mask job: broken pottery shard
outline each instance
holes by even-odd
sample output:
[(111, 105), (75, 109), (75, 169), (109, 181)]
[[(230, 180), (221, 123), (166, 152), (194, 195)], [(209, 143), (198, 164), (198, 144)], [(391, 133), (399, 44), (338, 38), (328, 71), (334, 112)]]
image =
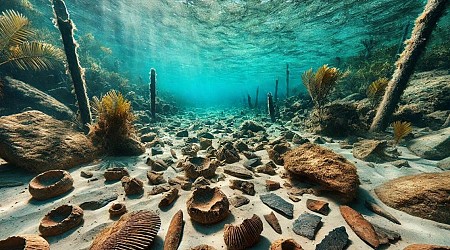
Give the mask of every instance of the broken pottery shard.
[(235, 165), (227, 165), (223, 167), (224, 173), (240, 178), (245, 179), (249, 179), (253, 178), (253, 173), (249, 170), (246, 169), (246, 168)]
[(395, 223), (400, 225), (401, 223), (392, 215), (384, 209), (376, 204), (372, 203), (368, 201), (365, 201), (365, 205), (368, 209), (377, 214)]
[(171, 190), (164, 195), (160, 202), (158, 206), (161, 208), (162, 207), (166, 207), (173, 203), (178, 197), (178, 189), (176, 188), (172, 188)]
[(311, 240), (313, 240), (315, 237), (316, 232), (318, 229), (321, 221), (321, 217), (319, 216), (308, 213), (304, 213), (300, 215), (298, 219), (294, 221), (293, 226), (293, 231), (297, 234), (305, 237)]
[(270, 214), (264, 215), (265, 220), (268, 222), (268, 223), (274, 230), (276, 232), (279, 234), (282, 234), (282, 230), (278, 220), (274, 213), (272, 211)]
[(319, 213), (323, 215), (327, 215), (329, 212), (329, 210), (328, 203), (323, 201), (315, 200), (311, 199), (307, 199), (306, 205), (307, 203), (307, 208), (312, 211), (315, 212)]
[(316, 246), (316, 250), (344, 250), (348, 243), (348, 235), (344, 226), (341, 226), (341, 227), (333, 229), (333, 230), (329, 232), (321, 242)]
[(170, 223), (169, 228), (166, 235), (164, 243), (164, 250), (176, 250), (178, 247), (181, 240), (182, 235), (183, 231), (183, 215), (182, 210), (179, 210), (173, 217)]
[(232, 189), (236, 189), (241, 191), (245, 194), (253, 196), (255, 195), (254, 184), (248, 181), (236, 180), (230, 180), (230, 186), (228, 186)]
[(96, 210), (105, 206), (111, 202), (112, 201), (116, 200), (118, 197), (119, 196), (115, 193), (107, 195), (104, 195), (95, 199), (97, 200), (84, 202), (79, 206), (84, 210)]
[(248, 198), (242, 195), (238, 195), (234, 196), (229, 200), (232, 205), (236, 208), (240, 207), (249, 203), (251, 201)]
[(401, 235), (400, 234), (396, 232), (376, 225), (373, 225), (374, 228), (380, 242), (380, 244), (384, 244), (393, 243), (401, 239)]
[(275, 194), (271, 193), (267, 193), (269, 194), (260, 195), (260, 198), (262, 202), (277, 212), (289, 219), (293, 219), (293, 204), (290, 203), (286, 201), (279, 196)]
[(356, 211), (351, 208), (347, 206), (340, 206), (340, 210), (341, 214), (347, 223), (352, 229), (355, 233), (359, 237), (365, 242), (374, 248), (376, 248), (379, 246), (379, 242), (378, 237), (371, 223), (364, 219), (363, 216)]

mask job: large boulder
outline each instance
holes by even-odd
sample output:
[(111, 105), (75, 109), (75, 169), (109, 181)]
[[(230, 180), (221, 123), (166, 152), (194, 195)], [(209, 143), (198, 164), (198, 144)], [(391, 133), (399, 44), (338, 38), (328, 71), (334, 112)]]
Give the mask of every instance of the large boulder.
[(316, 144), (306, 143), (301, 146), (288, 152), (284, 157), (284, 166), (291, 174), (305, 177), (310, 180), (317, 183), (327, 190), (334, 191), (344, 198), (345, 201), (353, 200), (357, 195), (358, 186), (360, 184), (355, 165), (342, 156), (336, 153), (331, 150)]
[(77, 165), (90, 162), (96, 157), (97, 151), (90, 139), (86, 137), (83, 133), (73, 129), (70, 123), (57, 120), (39, 111), (34, 110), (13, 115), (0, 117), (0, 157), (10, 163), (33, 172), (41, 173), (48, 170), (61, 169), (68, 169)]
[(75, 114), (66, 106), (51, 96), (21, 81), (6, 77), (3, 88), (3, 95), (0, 99), (0, 115), (9, 115), (22, 112), (26, 110), (38, 110), (59, 120), (72, 120), (75, 118)]
[(433, 160), (441, 160), (445, 158), (450, 156), (450, 127), (443, 129), (439, 130), (431, 134), (420, 137), (411, 141), (408, 147), (413, 152), (417, 155), (423, 158)]
[(375, 192), (382, 202), (391, 207), (415, 216), (443, 223), (450, 224), (450, 201), (449, 197), (450, 193), (450, 171), (438, 173), (428, 173), (401, 177), (385, 183), (375, 189)]

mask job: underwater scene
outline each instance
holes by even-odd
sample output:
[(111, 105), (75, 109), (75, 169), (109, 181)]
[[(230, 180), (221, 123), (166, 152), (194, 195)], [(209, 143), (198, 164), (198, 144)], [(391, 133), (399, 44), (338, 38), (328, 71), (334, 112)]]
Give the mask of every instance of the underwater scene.
[(449, 0), (64, 0), (0, 0), (0, 250), (142, 250), (146, 249), (183, 250), (257, 249), (278, 250), (340, 250), (347, 249), (450, 250), (450, 27)]

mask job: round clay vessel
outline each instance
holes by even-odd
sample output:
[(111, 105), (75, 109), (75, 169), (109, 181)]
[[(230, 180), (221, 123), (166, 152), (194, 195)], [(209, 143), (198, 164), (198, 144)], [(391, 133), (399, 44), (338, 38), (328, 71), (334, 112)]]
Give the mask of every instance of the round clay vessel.
[(40, 174), (35, 177), (30, 181), (29, 186), (29, 191), (33, 198), (37, 200), (44, 200), (58, 196), (65, 193), (69, 191), (73, 188), (73, 179), (69, 173), (69, 172), (62, 170), (51, 170)]
[(188, 213), (191, 219), (201, 224), (213, 224), (221, 221), (227, 217), (230, 213), (229, 208), (229, 202), (226, 196), (218, 187), (212, 188), (208, 186), (202, 186), (195, 189), (186, 203)]
[(53, 236), (61, 234), (77, 226), (82, 223), (83, 219), (83, 210), (79, 206), (73, 205), (63, 205), (49, 212), (41, 221), (39, 228), (40, 233), (44, 236)]
[(218, 166), (219, 166), (219, 162), (216, 159), (210, 160), (210, 158), (198, 157), (188, 157), (182, 164), (182, 166), (185, 171), (185, 176), (189, 178), (194, 179), (199, 178), (197, 177), (202, 176), (206, 178), (211, 178), (215, 176), (215, 172)]
[(303, 248), (293, 239), (279, 239), (271, 244), (270, 249), (271, 250), (303, 250)]
[(125, 204), (121, 203), (114, 203), (116, 204), (112, 204), (109, 210), (110, 216), (114, 217), (116, 216), (120, 216), (127, 212), (127, 210)]
[(50, 248), (49, 244), (45, 239), (38, 235), (20, 235), (18, 236), (12, 236), (4, 240), (0, 240), (0, 249), (11, 250), (50, 250)]
[(226, 224), (224, 227), (224, 239), (226, 246), (227, 244), (227, 249), (232, 250), (241, 250), (249, 248), (255, 244), (259, 241), (260, 235), (263, 230), (263, 224), (261, 220), (258, 216), (254, 214), (252, 218), (246, 219), (238, 226), (234, 226), (230, 224)]

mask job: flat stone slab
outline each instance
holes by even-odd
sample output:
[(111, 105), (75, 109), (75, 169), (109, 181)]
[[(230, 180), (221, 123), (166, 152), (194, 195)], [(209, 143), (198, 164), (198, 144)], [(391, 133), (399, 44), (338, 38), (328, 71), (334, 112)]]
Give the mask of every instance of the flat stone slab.
[(338, 250), (344, 250), (348, 243), (348, 235), (344, 226), (343, 226), (336, 228), (329, 232), (321, 242), (316, 246), (316, 250), (331, 250), (329, 249)]
[(289, 219), (293, 219), (293, 211), (294, 205), (286, 201), (276, 194), (270, 193), (267, 194), (261, 195), (260, 196), (261, 201), (272, 209)]
[(242, 195), (237, 195), (230, 198), (230, 203), (236, 208), (240, 207), (249, 203), (251, 201), (248, 198)]
[(304, 213), (300, 215), (298, 219), (294, 221), (293, 226), (293, 231), (297, 234), (305, 237), (311, 240), (314, 240), (315, 236), (316, 233), (320, 225), (321, 220), (320, 216), (308, 213)]
[(242, 167), (235, 165), (227, 165), (223, 167), (224, 171), (224, 173), (240, 178), (245, 179), (249, 179), (253, 178), (253, 173), (249, 170), (243, 167)]
[(262, 165), (261, 160), (260, 158), (252, 158), (254, 159), (250, 159), (244, 162), (243, 165), (245, 168), (250, 169), (254, 168), (260, 165)]

